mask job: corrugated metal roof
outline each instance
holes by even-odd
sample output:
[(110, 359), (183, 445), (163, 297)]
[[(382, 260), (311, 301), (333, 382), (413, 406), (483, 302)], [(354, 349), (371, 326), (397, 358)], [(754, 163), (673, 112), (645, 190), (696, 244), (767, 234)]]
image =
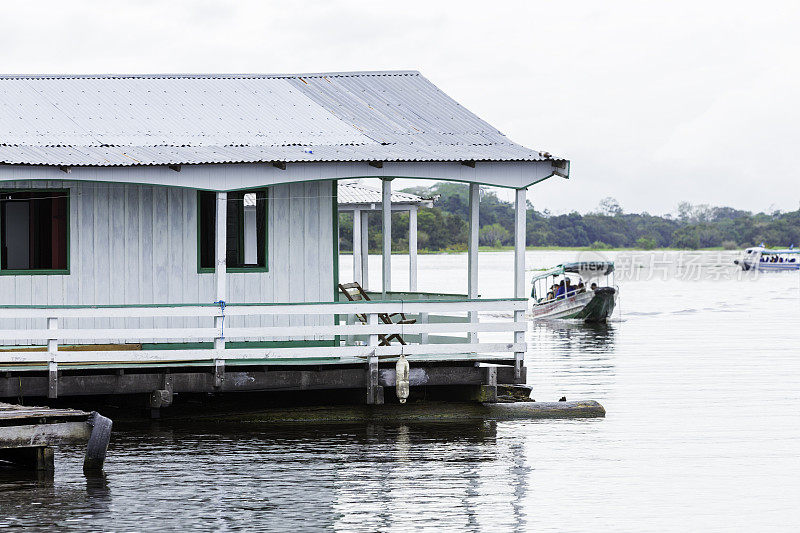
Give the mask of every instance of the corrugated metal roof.
[[(359, 183), (338, 182), (338, 202), (340, 206), (368, 204), (381, 204), (382, 200), (382, 191), (378, 188), (366, 186)], [(412, 204), (431, 207), (433, 201), (414, 194), (398, 191), (391, 191), (391, 202), (401, 204)]]
[(552, 157), (517, 144), (454, 101), (416, 71), (290, 75), (120, 75), (98, 76), (0, 76), (0, 163), (84, 166), (191, 164), (284, 161), (541, 161)]

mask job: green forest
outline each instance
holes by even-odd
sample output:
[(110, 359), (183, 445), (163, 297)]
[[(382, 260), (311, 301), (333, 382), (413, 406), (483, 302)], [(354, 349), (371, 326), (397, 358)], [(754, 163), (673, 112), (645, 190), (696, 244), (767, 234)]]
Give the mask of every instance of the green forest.
[[(657, 216), (646, 213), (626, 213), (615, 199), (605, 198), (594, 212), (583, 214), (576, 212), (552, 216), (547, 210), (537, 211), (529, 202), (527, 207), (526, 244), (530, 247), (560, 247), (602, 249), (617, 248), (650, 249), (662, 248), (693, 249), (714, 248), (735, 249), (764, 243), (768, 246), (779, 247), (800, 244), (800, 210), (790, 212), (756, 213), (725, 207), (680, 203), (676, 215)], [(420, 208), (418, 215), (418, 247), (423, 252), (466, 251), (468, 235), (468, 185), (442, 182), (431, 186), (410, 188), (405, 191), (436, 200), (433, 208)], [(481, 246), (495, 248), (513, 245), (513, 204), (500, 199), (490, 189), (481, 189), (479, 242)], [(393, 251), (408, 250), (408, 213), (394, 213), (392, 221)], [(352, 251), (352, 215), (343, 212), (340, 216), (340, 246), (342, 251)], [(369, 236), (370, 250), (376, 252), (380, 249), (381, 235), (380, 212), (370, 215)]]

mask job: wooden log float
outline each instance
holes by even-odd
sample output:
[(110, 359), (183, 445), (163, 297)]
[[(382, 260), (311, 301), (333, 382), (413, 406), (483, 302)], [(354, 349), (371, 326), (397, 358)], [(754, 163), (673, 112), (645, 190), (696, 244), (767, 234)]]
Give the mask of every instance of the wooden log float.
[[(548, 402), (481, 403), (469, 402), (424, 402), (408, 404), (363, 405), (335, 406), (308, 406), (300, 408), (277, 408), (250, 413), (223, 417), (226, 422), (244, 421), (276, 424), (281, 423), (293, 424), (382, 422), (387, 423), (442, 423), (446, 422), (461, 423), (468, 421), (495, 420), (604, 418), (605, 410), (601, 404), (593, 400), (586, 401)], [(197, 418), (212, 419), (217, 418), (201, 416)]]
[(53, 446), (64, 443), (72, 442), (87, 443), (84, 461), (84, 471), (90, 472), (102, 470), (109, 442), (112, 425), (111, 420), (95, 412), (88, 412), (70, 409), (53, 409), (46, 407), (31, 407), (0, 403), (0, 459), (39, 470), (53, 470)]

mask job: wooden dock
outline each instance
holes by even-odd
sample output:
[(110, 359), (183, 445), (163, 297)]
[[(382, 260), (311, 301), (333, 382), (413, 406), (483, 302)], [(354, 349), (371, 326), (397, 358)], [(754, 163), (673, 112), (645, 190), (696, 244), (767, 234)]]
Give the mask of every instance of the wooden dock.
[(71, 409), (57, 409), (46, 407), (33, 407), (0, 403), (0, 463), (6, 462), (16, 466), (32, 468), (39, 470), (52, 470), (54, 466), (53, 447), (59, 444), (76, 442), (88, 444), (84, 462), (84, 470), (102, 470), (110, 437), (112, 421), (95, 412), (88, 412)]

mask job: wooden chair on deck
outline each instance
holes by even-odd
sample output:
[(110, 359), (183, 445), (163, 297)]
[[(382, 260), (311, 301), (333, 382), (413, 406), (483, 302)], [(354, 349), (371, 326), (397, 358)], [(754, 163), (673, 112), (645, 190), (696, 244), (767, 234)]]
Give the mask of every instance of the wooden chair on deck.
[[(371, 301), (367, 294), (358, 282), (343, 284), (337, 284), (341, 291), (349, 301)], [(403, 312), (398, 313), (378, 313), (379, 320), (385, 324), (412, 324), (416, 323), (416, 319), (408, 319)], [(389, 346), (394, 339), (403, 345), (407, 344), (404, 340), (401, 335), (397, 334), (386, 335), (380, 334), (378, 336), (380, 346)], [(357, 314), (355, 315), (363, 325), (368, 323), (366, 314)], [(393, 317), (400, 317), (396, 322)]]

